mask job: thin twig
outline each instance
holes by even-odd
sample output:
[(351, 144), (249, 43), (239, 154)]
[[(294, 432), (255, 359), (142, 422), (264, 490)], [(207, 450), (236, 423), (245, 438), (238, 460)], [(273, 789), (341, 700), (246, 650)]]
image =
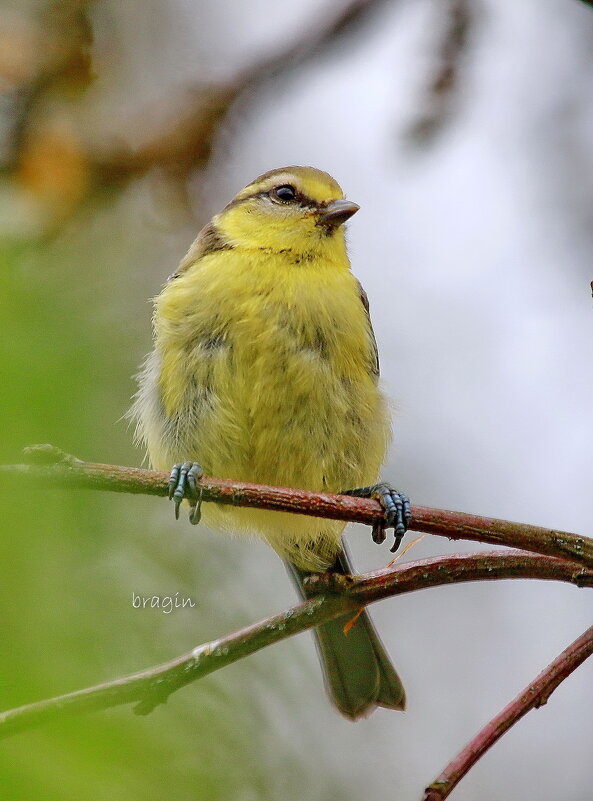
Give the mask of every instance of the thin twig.
[(513, 578), (559, 580), (581, 586), (593, 586), (593, 573), (565, 560), (513, 551), (445, 556), (397, 565), (371, 574), (351, 578), (336, 576), (332, 580), (322, 576), (313, 578), (312, 585), (316, 590), (331, 590), (283, 612), (221, 639), (204, 644), (169, 662), (113, 681), (21, 707), (0, 714), (0, 738), (38, 725), (60, 714), (75, 715), (136, 702), (136, 712), (145, 715), (183, 686), (276, 642), (349, 612), (355, 613), (360, 607), (385, 598), (426, 588), (461, 582)]
[(426, 790), (422, 801), (444, 801), (458, 783), (485, 752), (496, 742), (519, 720), (532, 709), (546, 704), (551, 693), (584, 661), (593, 654), (593, 625), (559, 655), (529, 686), (497, 715), (475, 736), (447, 766), (438, 778)]
[[(410, 528), (417, 531), (458, 540), (476, 541), (520, 549), (572, 560), (593, 569), (593, 539), (562, 531), (457, 512), (414, 506)], [(372, 526), (384, 521), (384, 511), (376, 500), (324, 493), (319, 493), (204, 477), (200, 482), (202, 501), (259, 508), (362, 523)], [(168, 494), (168, 473), (135, 468), (84, 462), (49, 445), (28, 448), (28, 457), (34, 459), (38, 464), (0, 466), (0, 474), (16, 475), (47, 486), (57, 486), (164, 496)]]

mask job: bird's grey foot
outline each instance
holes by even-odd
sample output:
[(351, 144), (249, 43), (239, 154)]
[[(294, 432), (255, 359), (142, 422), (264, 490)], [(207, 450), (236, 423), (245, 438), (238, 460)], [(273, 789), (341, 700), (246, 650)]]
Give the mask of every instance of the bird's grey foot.
[(168, 482), (169, 490), (169, 499), (174, 501), (175, 509), (175, 518), (179, 519), (179, 509), (182, 502), (187, 497), (188, 491), (193, 495), (198, 494), (198, 500), (190, 509), (189, 519), (192, 524), (196, 524), (200, 521), (201, 515), (201, 493), (200, 488), (197, 482), (205, 474), (200, 464), (196, 462), (184, 462), (173, 466)]
[(358, 497), (375, 498), (381, 503), (385, 511), (385, 520), (373, 526), (372, 535), (375, 543), (380, 544), (385, 540), (387, 528), (393, 528), (395, 537), (393, 546), (390, 550), (394, 553), (398, 549), (402, 539), (408, 528), (411, 518), (411, 508), (409, 498), (404, 494), (395, 489), (389, 484), (384, 481), (375, 485), (346, 491), (342, 494)]

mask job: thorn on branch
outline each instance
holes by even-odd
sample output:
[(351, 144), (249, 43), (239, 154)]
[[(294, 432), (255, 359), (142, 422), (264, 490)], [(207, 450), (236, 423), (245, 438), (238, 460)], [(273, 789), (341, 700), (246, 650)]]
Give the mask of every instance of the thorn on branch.
[(27, 464), (36, 465), (40, 465), (60, 464), (73, 466), (77, 464), (84, 464), (81, 460), (57, 447), (50, 444), (37, 444), (23, 448), (23, 455)]
[(173, 686), (169, 686), (163, 681), (152, 686), (145, 697), (132, 707), (133, 713), (138, 716), (146, 716), (153, 712), (158, 706), (166, 704), (170, 696), (177, 688)]
[(303, 581), (303, 587), (307, 596), (324, 593), (335, 594), (346, 594), (353, 584), (353, 576), (347, 575), (331, 571), (321, 573), (313, 573), (305, 577)]

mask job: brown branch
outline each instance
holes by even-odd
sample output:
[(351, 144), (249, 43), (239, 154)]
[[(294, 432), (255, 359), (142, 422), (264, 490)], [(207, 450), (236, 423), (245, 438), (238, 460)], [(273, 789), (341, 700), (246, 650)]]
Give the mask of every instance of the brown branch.
[(218, 640), (204, 644), (169, 662), (113, 681), (0, 713), (0, 738), (38, 725), (60, 714), (74, 715), (134, 703), (138, 714), (146, 714), (168, 698), (175, 691), (192, 682), (265, 647), (350, 611), (354, 612), (364, 605), (389, 597), (422, 589), (460, 582), (512, 578), (559, 580), (581, 586), (593, 586), (593, 573), (563, 559), (511, 551), (448, 556), (395, 565), (367, 575), (348, 578), (336, 576), (333, 580), (322, 576), (312, 578), (316, 590), (331, 588), (331, 592), (319, 595), (286, 611)]
[[(511, 547), (571, 560), (593, 569), (593, 539), (571, 533), (541, 527), (450, 511), (413, 506), (411, 529), (455, 540), (461, 539)], [(323, 493), (319, 493), (204, 477), (199, 483), (203, 501), (281, 511), (362, 523), (372, 526), (383, 521), (385, 512), (376, 500)], [(52, 446), (46, 445), (27, 449), (27, 456), (38, 464), (0, 466), (0, 475), (24, 476), (47, 485), (164, 496), (168, 494), (168, 473), (148, 470), (84, 462), (66, 454)]]
[(496, 742), (519, 720), (532, 709), (546, 704), (551, 693), (584, 661), (593, 654), (593, 627), (591, 627), (567, 648), (518, 696), (487, 724), (462, 750), (447, 766), (438, 778), (426, 790), (422, 801), (444, 801), (458, 783), (485, 752)]

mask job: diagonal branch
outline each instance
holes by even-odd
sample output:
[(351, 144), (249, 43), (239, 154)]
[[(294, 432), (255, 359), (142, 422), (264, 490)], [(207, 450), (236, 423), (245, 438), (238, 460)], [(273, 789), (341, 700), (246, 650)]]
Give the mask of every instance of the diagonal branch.
[(146, 715), (177, 690), (192, 682), (267, 646), (351, 611), (355, 612), (364, 605), (392, 596), (427, 588), (462, 582), (511, 578), (559, 580), (581, 586), (593, 586), (593, 570), (586, 570), (566, 560), (512, 551), (440, 557), (400, 564), (369, 574), (352, 578), (315, 576), (317, 589), (331, 588), (331, 592), (319, 595), (286, 611), (218, 640), (204, 644), (169, 662), (113, 681), (0, 713), (0, 738), (41, 724), (59, 715), (76, 715), (132, 703), (137, 703), (135, 712)]
[(218, 131), (237, 101), (243, 98), (252, 99), (267, 82), (294, 71), (329, 48), (338, 44), (362, 25), (382, 6), (386, 4), (386, 0), (352, 0), (341, 8), (315, 19), (302, 35), (292, 40), (289, 46), (259, 60), (239, 72), (224, 84), (213, 83), (197, 86), (188, 94), (191, 98), (182, 113), (146, 144), (135, 150), (126, 149), (114, 150), (96, 158), (93, 165), (96, 178), (104, 185), (125, 181), (142, 175), (155, 166), (166, 168), (179, 177), (204, 167), (209, 161)]
[(593, 654), (593, 627), (591, 627), (569, 646), (518, 696), (487, 724), (462, 750), (447, 766), (438, 778), (426, 790), (422, 801), (444, 801), (459, 782), (487, 750), (495, 743), (519, 720), (530, 710), (546, 704), (551, 693), (583, 662)]
[[(411, 529), (455, 540), (461, 539), (511, 547), (571, 560), (593, 569), (593, 539), (562, 531), (462, 513), (414, 506), (412, 510)], [(149, 470), (84, 462), (49, 445), (27, 448), (27, 457), (38, 464), (0, 466), (0, 474), (52, 486), (67, 487), (163, 496), (168, 494), (168, 474)], [(323, 493), (319, 493), (204, 477), (199, 483), (203, 501), (274, 510), (375, 525), (384, 521), (384, 511), (376, 500)]]

